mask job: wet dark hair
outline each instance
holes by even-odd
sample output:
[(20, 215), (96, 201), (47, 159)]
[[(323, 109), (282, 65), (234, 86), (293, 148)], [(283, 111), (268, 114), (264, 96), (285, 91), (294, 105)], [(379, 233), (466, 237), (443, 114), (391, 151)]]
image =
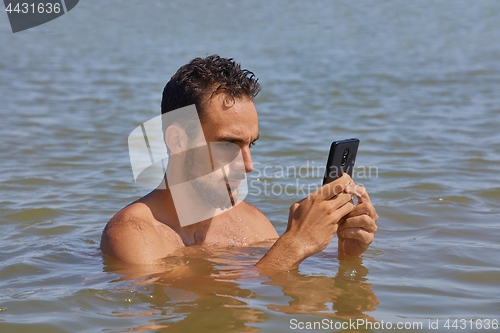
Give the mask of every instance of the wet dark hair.
[[(163, 93), (161, 107), (161, 113), (163, 114), (195, 103), (200, 121), (203, 122), (203, 116), (207, 111), (205, 107), (211, 98), (217, 94), (224, 93), (232, 101), (239, 98), (248, 98), (252, 99), (260, 92), (261, 88), (259, 83), (253, 72), (246, 69), (241, 69), (240, 64), (235, 63), (232, 58), (223, 58), (217, 55), (211, 55), (204, 58), (196, 58), (187, 64), (182, 66), (171, 78), (164, 88)], [(163, 124), (163, 131), (165, 131), (167, 124)]]

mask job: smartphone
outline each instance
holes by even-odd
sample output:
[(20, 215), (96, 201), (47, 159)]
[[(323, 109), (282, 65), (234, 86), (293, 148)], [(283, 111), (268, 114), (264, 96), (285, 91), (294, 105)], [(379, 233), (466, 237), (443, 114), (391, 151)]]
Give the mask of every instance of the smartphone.
[(353, 171), (360, 139), (354, 138), (332, 142), (328, 158), (324, 177), (323, 181), (323, 185), (331, 182), (342, 176), (344, 172), (349, 174), (351, 177)]

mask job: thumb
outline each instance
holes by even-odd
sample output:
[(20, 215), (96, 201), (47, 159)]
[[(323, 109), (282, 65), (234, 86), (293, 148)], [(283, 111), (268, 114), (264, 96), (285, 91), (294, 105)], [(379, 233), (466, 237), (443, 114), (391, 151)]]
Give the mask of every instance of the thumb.
[(290, 206), (290, 213), (293, 213), (300, 205), (300, 203), (298, 202), (296, 202)]
[(287, 227), (286, 231), (290, 230), (292, 217), (293, 216), (295, 212), (299, 207), (301, 203), (304, 199), (303, 199), (299, 201), (294, 203), (290, 206), (289, 213), (289, 215)]

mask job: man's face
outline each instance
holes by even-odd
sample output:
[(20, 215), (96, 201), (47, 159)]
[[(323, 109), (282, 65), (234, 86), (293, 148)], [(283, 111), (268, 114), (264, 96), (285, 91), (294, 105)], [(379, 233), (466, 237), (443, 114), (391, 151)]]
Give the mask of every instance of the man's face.
[[(221, 93), (212, 98), (206, 107), (202, 120), (202, 128), (210, 153), (210, 161), (203, 157), (194, 149), (186, 152), (185, 166), (184, 171), (187, 179), (193, 179), (192, 184), (193, 188), (202, 199), (215, 208), (227, 209), (231, 207), (228, 195), (233, 203), (237, 203), (239, 194), (238, 189), (241, 181), (245, 178), (245, 174), (253, 170), (253, 164), (250, 152), (250, 147), (258, 138), (258, 118), (254, 103), (249, 99), (235, 99), (234, 104), (223, 102), (226, 96)], [(206, 174), (206, 170), (213, 170), (210, 174), (200, 180), (199, 175)]]

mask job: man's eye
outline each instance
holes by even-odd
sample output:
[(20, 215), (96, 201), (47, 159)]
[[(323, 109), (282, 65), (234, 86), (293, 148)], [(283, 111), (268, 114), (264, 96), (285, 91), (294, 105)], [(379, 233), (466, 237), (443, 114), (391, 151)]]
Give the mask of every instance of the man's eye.
[(224, 142), (222, 146), (226, 148), (228, 148), (234, 146), (234, 143), (228, 142)]
[(249, 148), (252, 148), (252, 146), (255, 146), (256, 142), (252, 142), (249, 144)]

